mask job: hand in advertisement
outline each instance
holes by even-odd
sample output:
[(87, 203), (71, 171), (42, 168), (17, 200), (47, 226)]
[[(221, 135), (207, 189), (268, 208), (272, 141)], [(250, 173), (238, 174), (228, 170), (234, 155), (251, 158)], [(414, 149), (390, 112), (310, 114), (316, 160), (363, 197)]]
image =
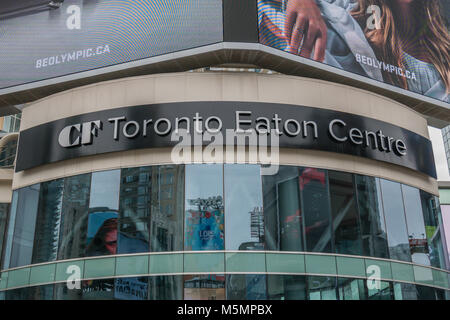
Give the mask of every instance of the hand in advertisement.
[(288, 0), (286, 10), (286, 18), (284, 30), (284, 34), (289, 44), (289, 52), (299, 55), (306, 58), (310, 58), (314, 49), (314, 55), (312, 58), (317, 61), (323, 62), (325, 57), (325, 52), (327, 40), (327, 27), (318, 6), (314, 0)]

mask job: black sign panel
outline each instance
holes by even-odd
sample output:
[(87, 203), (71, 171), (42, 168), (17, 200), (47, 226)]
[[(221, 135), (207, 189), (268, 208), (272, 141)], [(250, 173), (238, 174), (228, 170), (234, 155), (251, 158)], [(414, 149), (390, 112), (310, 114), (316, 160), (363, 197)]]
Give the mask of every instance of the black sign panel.
[[(436, 172), (431, 142), (424, 137), (405, 129), (380, 121), (347, 113), (309, 107), (269, 103), (212, 101), (214, 102), (191, 102), (169, 103), (128, 107), (90, 113), (51, 122), (25, 130), (20, 133), (16, 171), (21, 171), (41, 165), (58, 161), (92, 155), (143, 148), (170, 147), (180, 144), (180, 140), (173, 140), (173, 134), (177, 127), (189, 129), (189, 133), (200, 132), (200, 137), (206, 132), (219, 131), (223, 137), (224, 144), (233, 144), (226, 140), (227, 130), (252, 130), (259, 133), (269, 130), (279, 138), (278, 147), (310, 149), (353, 155), (387, 162), (410, 168), (436, 178)], [(199, 142), (203, 145), (207, 145), (211, 142), (206, 139)]]

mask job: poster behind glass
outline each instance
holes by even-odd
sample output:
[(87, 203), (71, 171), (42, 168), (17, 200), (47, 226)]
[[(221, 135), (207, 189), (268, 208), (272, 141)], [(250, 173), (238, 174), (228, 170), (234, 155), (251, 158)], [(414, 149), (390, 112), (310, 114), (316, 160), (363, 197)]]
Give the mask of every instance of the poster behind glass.
[(418, 0), (408, 1), (394, 0), (390, 1), (384, 0), (258, 0), (259, 39), (262, 44), (300, 56), (324, 63), (331, 66), (361, 75), (433, 98), (450, 104), (450, 35), (447, 22), (450, 17), (450, 4), (448, 0)]
[(224, 216), (222, 207), (216, 207), (202, 208), (200, 206), (198, 210), (187, 210), (186, 215), (185, 246), (185, 250), (224, 250), (224, 235), (223, 231), (224, 227)]

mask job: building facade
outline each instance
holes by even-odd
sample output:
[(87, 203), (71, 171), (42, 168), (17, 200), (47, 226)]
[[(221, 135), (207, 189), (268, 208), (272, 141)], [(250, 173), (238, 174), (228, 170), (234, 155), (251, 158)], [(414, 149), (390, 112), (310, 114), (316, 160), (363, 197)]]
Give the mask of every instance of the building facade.
[[(65, 300), (120, 299), (129, 300), (450, 300), (450, 267), (428, 125), (444, 126), (450, 122), (449, 104), (422, 92), (399, 88), (380, 82), (383, 74), (366, 70), (371, 79), (281, 51), (265, 33), (263, 23), (272, 14), (263, 1), (242, 1), (244, 8), (235, 1), (215, 1), (225, 21), (218, 44), (196, 43), (195, 33), (162, 47), (174, 49), (143, 60), (137, 60), (124, 67), (113, 65), (105, 69), (82, 71), (90, 63), (80, 64), (75, 74), (56, 74), (51, 80), (29, 73), (44, 82), (21, 84), (15, 92), (0, 88), (4, 104), (12, 99), (24, 104), (19, 134), (6, 135), (0, 141), (16, 155), (0, 172), (0, 299)], [(139, 36), (138, 29), (130, 47), (151, 50)], [(189, 52), (176, 46), (188, 40), (196, 44)], [(236, 24), (253, 27), (248, 33), (233, 29)], [(118, 61), (128, 54), (124, 48), (111, 60)], [(34, 68), (44, 68), (44, 59), (40, 57)], [(88, 6), (100, 6), (109, 1), (97, 0)], [(22, 78), (11, 78), (7, 84), (16, 85)], [(89, 58), (82, 50), (79, 60)]]
[[(286, 148), (279, 148), (279, 168), (275, 174), (262, 175), (264, 164), (233, 161), (214, 163), (206, 161), (176, 164), (172, 160), (172, 148), (159, 147), (131, 150), (88, 156), (46, 164), (14, 174), (12, 202), (3, 248), (2, 292), (6, 299), (24, 298), (49, 299), (337, 299), (445, 299), (448, 280), (446, 249), (443, 238), (436, 182), (424, 174), (380, 161), (349, 155), (322, 151)], [(84, 105), (83, 113), (110, 112), (124, 106), (154, 105), (169, 102), (208, 102), (209, 106), (223, 99), (251, 103), (282, 103), (312, 104), (321, 109), (371, 116), (381, 121), (408, 128), (426, 137), (428, 124), (421, 116), (398, 103), (361, 90), (322, 81), (279, 75), (226, 72), (205, 72), (147, 76), (106, 82), (59, 93), (24, 108), (21, 131), (60, 119), (73, 119)], [(80, 269), (82, 282), (80, 289), (68, 289), (69, 265)], [(310, 92), (318, 87), (345, 97), (339, 103), (325, 95)], [(368, 279), (374, 271), (380, 272), (380, 286), (372, 285)], [(295, 83), (299, 91), (292, 91), (279, 83)], [(76, 107), (50, 110), (63, 102)], [(386, 109), (389, 113), (373, 113), (373, 107)], [(248, 157), (252, 150), (243, 150)]]
[[(448, 127), (446, 127), (442, 129), (442, 135), (444, 144), (446, 159), (447, 157), (447, 164), (450, 169), (450, 130), (450, 128)], [(450, 170), (449, 168), (449, 172), (450, 174)]]

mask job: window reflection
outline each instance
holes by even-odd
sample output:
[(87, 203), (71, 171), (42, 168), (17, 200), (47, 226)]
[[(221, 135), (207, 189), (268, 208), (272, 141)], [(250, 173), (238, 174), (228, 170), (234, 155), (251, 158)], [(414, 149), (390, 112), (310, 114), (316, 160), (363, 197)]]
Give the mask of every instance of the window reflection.
[(117, 239), (118, 235), (117, 226), (120, 177), (120, 170), (114, 170), (112, 171), (96, 172), (92, 174), (90, 198), (87, 233), (87, 243), (86, 256), (97, 256), (113, 254), (117, 254)]
[(367, 294), (365, 284), (366, 280), (346, 278), (337, 278), (337, 285), (339, 297), (339, 300), (367, 300)]
[(6, 231), (4, 247), (2, 257), (3, 260), (2, 265), (2, 269), (8, 269), (10, 265), (10, 261), (13, 241), (15, 221), (18, 207), (18, 203), (20, 190), (14, 190), (12, 194), (12, 198), (11, 202), (10, 213), (8, 220), (8, 225)]
[[(261, 176), (259, 165), (224, 165), (152, 166), (99, 172), (60, 179), (16, 190), (13, 195), (7, 235), (3, 244), (5, 268), (56, 260), (65, 259), (121, 253), (178, 251), (187, 250), (264, 250), (330, 252), (396, 259), (445, 268), (443, 244), (441, 240), (439, 207), (435, 197), (417, 189), (387, 180), (327, 170), (282, 165), (276, 175)], [(229, 295), (253, 297), (270, 290), (267, 279), (251, 275), (230, 277)], [(427, 274), (415, 272), (416, 280), (432, 282), (432, 273)], [(166, 284), (153, 284), (149, 287), (149, 298), (153, 290), (163, 290)], [(406, 287), (396, 288), (396, 296), (410, 296)], [(243, 292), (244, 283), (254, 284), (255, 292)], [(0, 219), (6, 220), (5, 207), (0, 205)], [(5, 222), (0, 225), (0, 232), (5, 233)]]
[(266, 293), (267, 289), (266, 282), (266, 275), (250, 274), (234, 274), (230, 275), (227, 275), (226, 282), (227, 280), (227, 300), (266, 300), (267, 298)]
[(115, 300), (114, 283), (115, 279), (99, 279), (97, 280), (91, 280), (81, 281), (81, 289), (69, 289), (66, 283), (55, 284), (55, 300)]
[(226, 220), (225, 218), (226, 244), (225, 248), (228, 250), (253, 250), (264, 249), (264, 220), (262, 204), (262, 188), (261, 181), (260, 166), (256, 165), (232, 165), (226, 164), (224, 167)]
[(319, 169), (309, 168), (300, 168), (299, 186), (301, 195), (302, 209), (305, 222), (306, 250), (312, 252), (332, 252), (332, 232), (330, 220), (331, 218), (327, 171)]
[(2, 266), (3, 248), (4, 240), (6, 237), (7, 224), (8, 220), (9, 208), (9, 204), (5, 203), (0, 203), (0, 267)]
[(368, 300), (394, 300), (393, 284), (389, 282), (381, 281), (379, 283), (379, 288), (375, 287), (374, 288), (370, 287), (368, 289)]
[(416, 285), (412, 284), (404, 283), (395, 283), (393, 284), (394, 288), (394, 296), (395, 300), (417, 300), (417, 294)]
[[(224, 169), (225, 195), (226, 200), (225, 205), (226, 211), (225, 228), (226, 250), (264, 250), (264, 220), (260, 166), (254, 165), (225, 164)], [(265, 275), (236, 275), (227, 275), (227, 299), (238, 300), (257, 300), (266, 298), (266, 279)]]
[(297, 251), (304, 251), (303, 238), (302, 219), (300, 203), (298, 168), (290, 166), (280, 166), (277, 175), (266, 175), (262, 176), (264, 215), (265, 228), (264, 230), (266, 246), (266, 250)]
[(429, 258), (432, 266), (445, 269), (445, 259), (443, 245), (440, 232), (440, 209), (435, 196), (426, 193), (420, 190), (420, 194), (421, 198), (423, 214), (425, 226), (425, 230), (427, 239), (428, 249)]
[(149, 252), (149, 231), (151, 209), (152, 179), (152, 167), (139, 167), (137, 168), (130, 168), (122, 169), (121, 177), (120, 194), (119, 226), (118, 253), (124, 253)]
[(353, 182), (353, 175), (348, 173), (329, 171), (330, 197), (333, 220), (333, 226), (335, 246), (335, 253), (361, 255), (362, 251), (359, 216), (356, 205), (356, 200)]
[(417, 295), (419, 300), (439, 300), (439, 298), (436, 293), (436, 289), (430, 287), (418, 285), (416, 285)]
[(152, 185), (152, 197), (151, 204), (152, 206), (150, 218), (151, 230), (151, 251), (155, 252), (166, 251), (176, 251), (183, 250), (183, 213), (184, 195), (185, 173), (184, 166), (167, 165), (165, 166), (158, 166), (152, 167), (153, 172)]
[(97, 208), (106, 208), (107, 210), (116, 211), (118, 210), (118, 199), (120, 184), (120, 170), (113, 170), (111, 171), (106, 171), (96, 172), (92, 173), (92, 175), (89, 207), (91, 210)]
[(148, 300), (148, 277), (132, 277), (130, 278), (118, 278), (114, 280), (114, 298), (120, 300)]
[(338, 298), (336, 290), (337, 278), (333, 277), (328, 277), (308, 276), (308, 296), (309, 300), (337, 300)]
[(53, 300), (53, 285), (46, 285), (44, 286), (39, 286), (31, 287), (9, 290), (5, 292), (5, 299), (8, 300)]
[[(430, 261), (428, 255), (428, 246), (427, 242), (421, 203), (419, 190), (406, 185), (402, 185), (402, 189), (405, 208), (408, 234), (411, 255), (412, 257), (412, 262), (424, 265), (430, 265)], [(432, 281), (432, 276), (430, 272), (431, 279)]]
[(36, 184), (29, 187), (26, 187), (19, 190), (17, 211), (16, 213), (14, 231), (12, 242), (12, 248), (10, 264), (10, 268), (22, 266), (31, 264), (36, 222), (36, 218), (38, 205), (40, 184)]
[(223, 191), (223, 165), (186, 165), (185, 208), (185, 250), (224, 250), (224, 224)]
[(35, 236), (33, 254), (33, 263), (38, 263), (52, 261), (56, 260), (57, 256), (59, 232), (61, 220), (61, 213), (63, 193), (64, 183), (63, 179), (59, 179), (41, 184)]
[[(236, 281), (241, 275), (200, 275), (139, 277), (95, 280), (83, 281), (80, 289), (68, 289), (66, 283), (22, 288), (0, 292), (0, 299), (13, 300), (147, 300), (222, 300), (255, 300), (259, 299), (278, 300), (409, 300), (446, 300), (446, 294), (445, 290), (425, 286), (403, 283), (380, 282), (380, 286), (374, 288), (366, 286), (366, 281), (361, 279), (290, 275), (261, 275), (249, 274), (250, 278), (261, 278), (266, 284), (265, 289), (256, 284), (260, 281), (255, 281), (256, 286), (246, 282), (244, 277), (240, 278), (243, 282), (236, 285)], [(227, 287), (225, 291), (225, 279)]]
[(184, 277), (184, 300), (225, 300), (225, 275), (188, 275)]
[(267, 299), (272, 300), (306, 300), (306, 276), (288, 275), (267, 275)]
[(91, 174), (86, 174), (65, 178), (64, 184), (64, 194), (62, 208), (62, 215), (60, 233), (58, 255), (58, 259), (66, 259), (84, 257), (86, 253), (87, 242), (88, 215)]
[(388, 247), (386, 231), (384, 214), (382, 206), (381, 191), (376, 178), (365, 176), (355, 175), (359, 213), (360, 215), (363, 250), (363, 255), (368, 256), (384, 258), (388, 258)]
[(411, 261), (411, 256), (409, 246), (408, 234), (406, 229), (406, 225), (402, 194), (400, 184), (398, 183), (382, 179), (380, 179), (385, 217), (388, 237), (389, 250), (390, 258), (393, 259), (405, 261)]
[(149, 300), (183, 300), (183, 276), (154, 276), (149, 278)]

